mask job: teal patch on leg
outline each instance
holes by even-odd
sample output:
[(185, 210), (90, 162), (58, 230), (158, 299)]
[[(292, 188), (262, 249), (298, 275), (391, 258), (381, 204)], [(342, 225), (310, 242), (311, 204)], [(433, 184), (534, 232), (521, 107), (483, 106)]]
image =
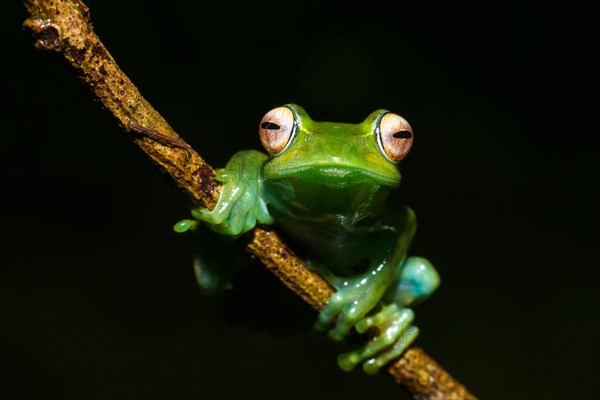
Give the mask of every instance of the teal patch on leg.
[(399, 281), (393, 296), (393, 301), (405, 306), (412, 306), (421, 302), (429, 297), (440, 285), (440, 276), (434, 267), (427, 259), (420, 257), (409, 257), (405, 262), (402, 269)]

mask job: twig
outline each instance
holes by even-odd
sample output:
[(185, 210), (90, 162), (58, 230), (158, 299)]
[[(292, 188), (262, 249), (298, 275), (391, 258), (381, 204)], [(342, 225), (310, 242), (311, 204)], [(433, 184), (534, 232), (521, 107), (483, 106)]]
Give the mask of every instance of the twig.
[[(127, 132), (132, 133), (131, 138), (158, 168), (172, 180), (174, 184), (196, 204), (203, 207), (213, 208), (219, 196), (221, 187), (215, 179), (215, 172), (171, 127), (153, 107), (143, 98), (138, 90), (121, 70), (93, 30), (89, 18), (89, 8), (80, 0), (22, 0), (30, 15), (23, 25), (31, 31), (36, 38), (35, 46), (40, 49), (56, 51), (68, 61), (83, 82), (108, 111), (112, 113), (121, 127)], [(247, 249), (251, 254), (261, 260), (280, 280), (317, 310), (322, 309), (333, 293), (333, 288), (319, 276), (308, 269), (305, 265), (280, 239), (274, 231), (257, 226), (253, 231)], [(403, 385), (417, 399), (476, 399), (466, 389), (420, 349), (412, 347), (390, 365), (387, 371), (395, 381)]]

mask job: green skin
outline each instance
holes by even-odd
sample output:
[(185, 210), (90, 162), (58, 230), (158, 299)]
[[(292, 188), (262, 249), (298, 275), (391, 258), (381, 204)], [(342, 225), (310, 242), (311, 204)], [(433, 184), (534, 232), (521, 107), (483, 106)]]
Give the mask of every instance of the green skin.
[(399, 185), (401, 176), (396, 165), (388, 160), (379, 149), (374, 133), (385, 110), (375, 111), (359, 124), (314, 122), (303, 109), (295, 105), (285, 105), (293, 111), (296, 127), (295, 137), (282, 153), (271, 157), (252, 149), (234, 154), (224, 169), (218, 171), (217, 178), (223, 185), (218, 203), (212, 211), (201, 209), (191, 210), (195, 220), (183, 220), (174, 227), (177, 232), (197, 227), (197, 219), (218, 233), (236, 237), (253, 228), (256, 223), (273, 224), (291, 241), (310, 266), (331, 283), (337, 290), (319, 316), (315, 328), (327, 331), (334, 340), (342, 340), (353, 327), (360, 333), (375, 327), (375, 338), (358, 350), (343, 354), (338, 359), (341, 369), (350, 370), (362, 362), (364, 371), (374, 374), (384, 365), (401, 354), (418, 334), (418, 329), (412, 325), (414, 314), (408, 307), (426, 298), (439, 286), (439, 276), (431, 264), (423, 258), (407, 257), (407, 251), (416, 229), (415, 215), (409, 207), (387, 203), (389, 193)]

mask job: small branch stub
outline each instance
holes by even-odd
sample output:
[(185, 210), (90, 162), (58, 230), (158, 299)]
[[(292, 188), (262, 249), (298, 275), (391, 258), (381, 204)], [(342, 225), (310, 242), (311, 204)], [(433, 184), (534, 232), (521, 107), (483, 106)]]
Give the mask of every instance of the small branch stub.
[(118, 123), (125, 131), (137, 133), (131, 138), (148, 157), (173, 183), (197, 204), (204, 207), (213, 208), (220, 194), (220, 185), (216, 182), (214, 170), (182, 139), (177, 134), (167, 122), (143, 97), (137, 88), (122, 71), (93, 30), (89, 18), (89, 9), (83, 2), (76, 0), (25, 0), (24, 3), (31, 16), (22, 25), (31, 31), (36, 39), (35, 46), (40, 49), (55, 51), (63, 56), (74, 69), (81, 80), (101, 103), (116, 119)]

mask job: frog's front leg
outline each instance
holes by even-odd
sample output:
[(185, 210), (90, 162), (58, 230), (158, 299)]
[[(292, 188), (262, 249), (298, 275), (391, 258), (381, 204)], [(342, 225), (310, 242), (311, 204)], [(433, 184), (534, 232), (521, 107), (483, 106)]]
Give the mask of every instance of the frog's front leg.
[(265, 154), (251, 150), (237, 152), (226, 165), (226, 167), (217, 171), (216, 179), (223, 184), (218, 202), (212, 210), (198, 208), (192, 209), (192, 214), (195, 220), (184, 220), (175, 225), (174, 229), (180, 233), (194, 227), (197, 223), (196, 220), (203, 221), (212, 231), (231, 236), (238, 236), (252, 229), (257, 222), (268, 224), (273, 223), (273, 218), (269, 213), (265, 202), (262, 197), (261, 191), (263, 168), (268, 158)]
[[(195, 229), (202, 220), (209, 229), (227, 236), (236, 237), (252, 229), (256, 223), (271, 224), (273, 220), (261, 195), (262, 173), (267, 156), (257, 151), (241, 151), (234, 155), (224, 168), (217, 171), (216, 179), (223, 184), (218, 202), (213, 210), (196, 208), (192, 209), (193, 219), (188, 219), (178, 222), (174, 227), (174, 231), (181, 232)], [(199, 285), (208, 293), (214, 293), (227, 286), (232, 275), (236, 268), (232, 264), (224, 265), (220, 262), (222, 253), (215, 250), (221, 248), (221, 239), (210, 235), (202, 235), (197, 246), (197, 253), (194, 258), (194, 268)]]

